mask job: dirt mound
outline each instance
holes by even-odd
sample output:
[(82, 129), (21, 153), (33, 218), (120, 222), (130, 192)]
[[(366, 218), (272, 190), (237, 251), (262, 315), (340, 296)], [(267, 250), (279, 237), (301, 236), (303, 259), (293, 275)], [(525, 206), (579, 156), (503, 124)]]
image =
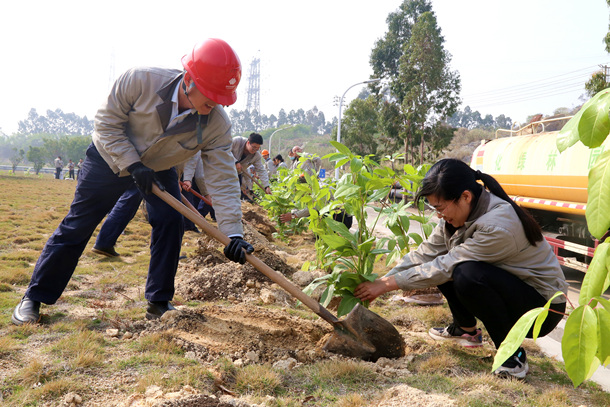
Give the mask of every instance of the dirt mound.
[(211, 362), (222, 356), (228, 357), (235, 361), (242, 359), (240, 363), (271, 363), (291, 357), (303, 362), (323, 359), (326, 353), (320, 349), (325, 343), (324, 336), (332, 331), (332, 327), (319, 319), (311, 320), (289, 315), (285, 310), (273, 310), (250, 304), (238, 304), (234, 305), (207, 305), (195, 311), (186, 311), (168, 312), (160, 319), (149, 324), (147, 332), (166, 332), (172, 335), (177, 343), (187, 352), (192, 352), (191, 356), (202, 361)]
[[(244, 265), (229, 261), (223, 254), (223, 245), (204, 235), (198, 241), (198, 248), (193, 258), (181, 268), (176, 292), (188, 300), (210, 301), (214, 300), (247, 301), (257, 300), (260, 295), (261, 290), (268, 288), (272, 284), (271, 280), (248, 263)], [(258, 232), (258, 224), (244, 223), (244, 239), (253, 245), (255, 250), (253, 254), (271, 268), (288, 277), (292, 276), (297, 270), (293, 267), (287, 264), (280, 253), (284, 253), (267, 239), (264, 235)]]
[(273, 224), (269, 219), (266, 211), (261, 207), (257, 205), (248, 203), (244, 201), (242, 204), (242, 212), (243, 216), (242, 218), (246, 223), (250, 224), (255, 227), (258, 232), (265, 236), (268, 240), (273, 240), (273, 233), (276, 233), (277, 231)]

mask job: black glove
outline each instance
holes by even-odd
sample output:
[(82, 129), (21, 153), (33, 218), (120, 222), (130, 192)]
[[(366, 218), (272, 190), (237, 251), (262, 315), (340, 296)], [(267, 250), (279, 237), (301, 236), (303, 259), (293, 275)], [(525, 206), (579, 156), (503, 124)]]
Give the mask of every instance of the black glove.
[(253, 246), (244, 240), (240, 237), (232, 237), (230, 243), (225, 247), (224, 252), (225, 256), (232, 261), (242, 263), (240, 264), (245, 264), (246, 260), (246, 252), (249, 254), (253, 252), (254, 250)]
[(146, 166), (142, 162), (138, 162), (129, 166), (127, 170), (131, 175), (139, 189), (146, 194), (151, 194), (153, 182), (155, 182), (161, 190), (166, 190), (163, 186), (156, 178), (154, 170)]

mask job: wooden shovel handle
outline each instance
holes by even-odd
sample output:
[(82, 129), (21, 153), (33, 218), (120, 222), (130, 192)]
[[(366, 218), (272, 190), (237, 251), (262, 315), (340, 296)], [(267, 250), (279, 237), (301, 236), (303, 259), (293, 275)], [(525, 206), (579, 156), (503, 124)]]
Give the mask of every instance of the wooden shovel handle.
[(246, 176), (249, 179), (254, 182), (264, 191), (265, 191), (265, 187), (263, 187), (263, 186), (259, 181), (248, 174), (246, 169), (246, 171), (242, 171), (241, 174), (242, 175)]
[[(319, 303), (307, 295), (291, 282), (282, 274), (274, 270), (253, 255), (246, 253), (246, 260), (259, 271), (279, 285), (291, 295), (296, 298), (322, 318), (333, 325), (340, 322), (337, 318)], [(162, 191), (153, 183), (152, 192), (161, 199), (191, 221), (201, 228), (204, 232), (224, 245), (228, 245), (231, 239), (210, 224), (195, 210), (188, 207), (183, 204), (166, 191)]]

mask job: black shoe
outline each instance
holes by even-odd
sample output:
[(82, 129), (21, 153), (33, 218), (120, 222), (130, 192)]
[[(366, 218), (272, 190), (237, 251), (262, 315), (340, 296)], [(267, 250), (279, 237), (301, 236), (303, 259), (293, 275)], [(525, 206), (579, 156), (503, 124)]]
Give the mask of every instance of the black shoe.
[(40, 302), (32, 300), (24, 296), (20, 302), (15, 309), (12, 315), (12, 322), (17, 325), (22, 325), (26, 323), (38, 323), (40, 320), (40, 315), (39, 311), (40, 307)]
[(92, 249), (93, 252), (99, 254), (109, 257), (118, 257), (121, 255), (115, 251), (114, 247), (106, 248), (102, 248), (94, 246)]
[(166, 311), (177, 310), (169, 301), (148, 301), (148, 305), (146, 314), (146, 318), (150, 320), (160, 318)]

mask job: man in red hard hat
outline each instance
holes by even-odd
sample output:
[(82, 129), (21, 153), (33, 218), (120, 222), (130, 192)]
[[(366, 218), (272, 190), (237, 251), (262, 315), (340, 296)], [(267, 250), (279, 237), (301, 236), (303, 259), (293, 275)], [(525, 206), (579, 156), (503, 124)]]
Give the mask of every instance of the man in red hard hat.
[(241, 78), (241, 65), (238, 56), (226, 42), (218, 39), (209, 39), (197, 45), (181, 59), (184, 70), (153, 68), (134, 68), (121, 75), (116, 81), (108, 97), (95, 115), (93, 141), (87, 151), (69, 212), (47, 242), (35, 266), (30, 284), (11, 319), (16, 325), (40, 321), (40, 303), (53, 304), (61, 296), (75, 269), (80, 256), (97, 226), (122, 194), (135, 182), (146, 200), (149, 221), (152, 226), (151, 255), (145, 293), (148, 303), (146, 318), (154, 319), (175, 308), (171, 305), (183, 231), (182, 215), (151, 193), (153, 182), (179, 199), (180, 191), (175, 166), (198, 154), (202, 157), (208, 190), (214, 200), (219, 229), (232, 239), (224, 253), (230, 260), (245, 263), (245, 252), (253, 252), (252, 246), (242, 239), (240, 190), (231, 149), (231, 123), (222, 106), (236, 102), (236, 90)]

